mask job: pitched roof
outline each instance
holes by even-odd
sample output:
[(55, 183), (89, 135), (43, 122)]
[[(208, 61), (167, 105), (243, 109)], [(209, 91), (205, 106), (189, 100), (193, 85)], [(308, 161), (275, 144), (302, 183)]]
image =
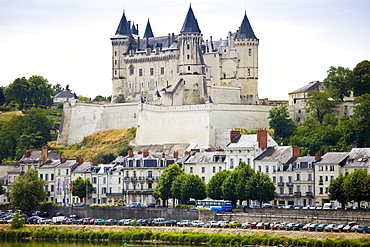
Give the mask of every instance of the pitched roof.
[(190, 6), (188, 12), (181, 30), (180, 33), (201, 33), (200, 29), (199, 28), (198, 23), (196, 19), (190, 4)]
[[(222, 156), (226, 157), (226, 156), (225, 152), (219, 152), (215, 151), (217, 152), (211, 152), (195, 153), (189, 157), (189, 159), (185, 162), (184, 162), (185, 164), (192, 163), (212, 163), (216, 162), (214, 159), (215, 156)], [(222, 160), (218, 160), (217, 162), (224, 162), (225, 159), (220, 159)]]
[(131, 29), (127, 20), (124, 11), (123, 14), (117, 29), (114, 37), (112, 38), (117, 38), (121, 36), (125, 36), (132, 37)]
[(292, 92), (289, 94), (295, 93), (310, 92), (314, 90), (321, 90), (325, 88), (322, 82), (316, 81), (312, 82), (310, 82), (310, 83)]
[(347, 157), (349, 153), (350, 152), (329, 152), (322, 156), (321, 159), (317, 162), (316, 163), (317, 165), (322, 164), (339, 164), (343, 162)]
[(257, 39), (257, 38), (254, 33), (250, 23), (246, 14), (245, 12), (245, 14), (242, 23), (238, 31), (236, 38), (248, 38)]
[(154, 37), (150, 23), (149, 18), (146, 26), (145, 32), (143, 37), (145, 38), (149, 38)]
[[(20, 163), (36, 163), (42, 160), (42, 151), (32, 151), (28, 157), (25, 155), (24, 154), (20, 160)], [(48, 150), (48, 159), (57, 160), (61, 157), (52, 151)]]
[(138, 30), (135, 25), (133, 22), (131, 30), (132, 34), (138, 35), (139, 34)]
[(53, 97), (56, 98), (72, 98), (76, 99), (78, 98), (76, 94), (68, 91), (62, 91), (60, 92)]
[(255, 158), (255, 160), (268, 161), (272, 161), (276, 160), (282, 163), (287, 163), (292, 157), (292, 147), (290, 146), (280, 146), (276, 147), (270, 147), (265, 150), (262, 154)]
[[(248, 148), (255, 147), (257, 144), (257, 134), (250, 134), (246, 135), (241, 135), (240, 134), (239, 139), (235, 140), (227, 145), (226, 149), (231, 148)], [(268, 146), (271, 147), (278, 146), (277, 144), (269, 134), (268, 136)]]
[(361, 167), (368, 167), (370, 164), (370, 148), (354, 148), (349, 152), (348, 157), (348, 158), (344, 166)]

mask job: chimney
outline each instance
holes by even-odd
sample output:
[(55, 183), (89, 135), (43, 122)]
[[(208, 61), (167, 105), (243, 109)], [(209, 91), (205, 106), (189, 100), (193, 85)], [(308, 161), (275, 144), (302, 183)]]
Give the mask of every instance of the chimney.
[(93, 159), (92, 162), (92, 166), (97, 166), (97, 159)]
[(42, 163), (45, 163), (48, 159), (48, 145), (47, 147), (46, 145), (42, 147)]
[(162, 158), (165, 158), (165, 154), (166, 153), (162, 152)]
[(139, 150), (138, 155), (141, 155), (142, 153), (142, 151), (140, 151)]
[(200, 150), (201, 149), (191, 149), (191, 151), (198, 152), (199, 154)]
[(209, 148), (204, 150), (206, 151), (204, 152), (211, 152), (213, 151)]
[(320, 153), (316, 153), (315, 156), (315, 161), (319, 160), (320, 158), (321, 160), (321, 156)]
[(28, 149), (25, 153), (25, 157), (30, 157), (31, 153)]
[(129, 157), (133, 157), (134, 156), (134, 152), (132, 150), (128, 150), (128, 155)]
[(190, 152), (189, 151), (185, 151), (185, 155), (190, 155)]
[(261, 129), (257, 130), (257, 141), (260, 149), (261, 148), (267, 148), (268, 146), (268, 137), (267, 130), (265, 129)]
[(175, 36), (173, 32), (172, 35), (172, 42), (171, 42), (172, 44), (175, 40)]
[(293, 156), (298, 157), (300, 156), (300, 147), (298, 146), (294, 146), (292, 147), (293, 149)]
[(143, 155), (143, 157), (145, 157), (149, 156), (149, 151), (148, 150), (144, 150)]
[(170, 47), (171, 43), (171, 35), (169, 32), (168, 37), (168, 47)]
[(76, 163), (79, 163), (77, 164), (81, 163), (81, 157), (77, 156), (79, 157), (76, 157)]
[(178, 159), (178, 152), (176, 150), (173, 154), (173, 157), (176, 159)]
[(62, 157), (60, 157), (60, 163), (64, 163), (65, 161), (66, 160)]
[(230, 133), (230, 142), (234, 142), (233, 141), (237, 136), (241, 135), (241, 131), (239, 130), (231, 130)]
[(138, 37), (137, 40), (137, 51), (140, 51), (140, 37)]

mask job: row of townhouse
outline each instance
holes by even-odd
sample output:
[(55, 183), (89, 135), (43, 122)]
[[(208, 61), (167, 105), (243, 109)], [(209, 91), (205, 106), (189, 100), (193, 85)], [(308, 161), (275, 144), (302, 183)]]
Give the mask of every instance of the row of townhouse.
[(279, 146), (268, 134), (266, 130), (259, 130), (256, 134), (242, 135), (240, 131), (230, 131), (230, 141), (224, 149), (212, 150), (208, 149), (203, 151), (194, 149), (185, 152), (183, 156), (179, 157), (177, 151), (171, 156), (164, 153), (151, 153), (147, 151), (136, 153), (129, 151), (127, 156), (118, 158), (110, 164), (98, 164), (95, 159), (89, 163), (78, 157), (72, 160), (62, 158), (45, 147), (40, 151), (27, 152), (20, 160), (20, 166), (14, 170), (8, 171), (6, 175), (1, 178), (8, 192), (0, 197), (0, 201), (7, 201), (10, 187), (17, 177), (33, 167), (37, 170), (40, 178), (46, 181), (46, 189), (48, 193), (48, 201), (68, 205), (81, 202), (78, 198), (71, 195), (71, 183), (78, 177), (92, 181), (94, 191), (87, 196), (87, 203), (96, 203), (100, 204), (113, 203), (114, 199), (127, 203), (138, 202), (142, 204), (161, 203), (153, 198), (153, 193), (164, 170), (173, 163), (178, 163), (185, 173), (198, 175), (207, 183), (218, 172), (224, 170), (234, 170), (241, 161), (245, 162), (255, 170), (268, 174), (276, 187), (276, 199), (271, 203), (289, 205), (321, 205), (329, 201), (327, 193), (330, 181), (338, 177), (340, 173), (347, 174), (357, 169), (368, 170), (370, 159), (370, 148), (355, 148), (348, 152), (329, 152), (322, 156), (300, 156), (300, 148), (296, 146)]

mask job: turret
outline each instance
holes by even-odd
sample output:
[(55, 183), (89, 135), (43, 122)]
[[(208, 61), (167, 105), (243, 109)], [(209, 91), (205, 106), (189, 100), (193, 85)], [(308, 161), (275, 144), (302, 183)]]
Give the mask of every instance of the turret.
[(204, 74), (205, 74), (204, 70), (205, 64), (204, 62), (201, 48), (202, 36), (199, 26), (192, 9), (190, 6), (179, 36), (179, 63), (180, 75), (182, 75), (184, 87), (183, 94), (183, 104), (198, 104), (206, 102), (206, 87)]
[(235, 37), (234, 44), (237, 51), (238, 56), (240, 60), (238, 71), (239, 79), (241, 87), (241, 104), (259, 104), (258, 93), (258, 49), (259, 41), (254, 33), (250, 23), (245, 12), (243, 20), (239, 29)]
[(112, 43), (112, 99), (112, 103), (118, 103), (125, 102), (125, 97), (126, 99), (125, 93), (127, 90), (126, 80), (124, 80), (127, 76), (128, 72), (124, 66), (121, 62), (123, 59), (124, 54), (128, 53), (130, 48), (131, 42), (133, 38), (130, 25), (126, 18), (124, 11), (123, 14), (115, 34), (111, 39)]

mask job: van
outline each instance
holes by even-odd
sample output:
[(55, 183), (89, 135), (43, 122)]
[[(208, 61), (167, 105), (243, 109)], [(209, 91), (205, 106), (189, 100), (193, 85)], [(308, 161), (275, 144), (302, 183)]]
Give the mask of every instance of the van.
[(323, 208), (325, 210), (330, 210), (332, 208), (332, 204), (330, 203), (324, 203)]
[(55, 224), (61, 224), (62, 221), (66, 218), (68, 217), (65, 216), (57, 216), (52, 218), (52, 222)]

